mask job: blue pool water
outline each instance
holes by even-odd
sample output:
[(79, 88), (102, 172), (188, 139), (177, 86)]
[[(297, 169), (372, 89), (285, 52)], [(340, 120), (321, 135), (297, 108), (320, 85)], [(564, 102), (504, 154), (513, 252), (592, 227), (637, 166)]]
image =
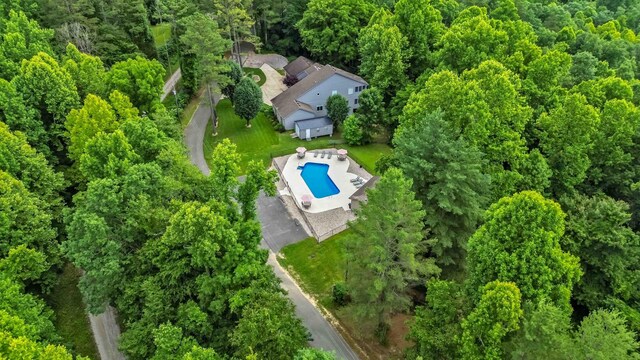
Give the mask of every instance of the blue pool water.
[(301, 176), (311, 191), (315, 198), (322, 198), (333, 195), (338, 194), (340, 191), (328, 174), (329, 165), (316, 163), (307, 163), (303, 166), (299, 166), (298, 169), (301, 170)]

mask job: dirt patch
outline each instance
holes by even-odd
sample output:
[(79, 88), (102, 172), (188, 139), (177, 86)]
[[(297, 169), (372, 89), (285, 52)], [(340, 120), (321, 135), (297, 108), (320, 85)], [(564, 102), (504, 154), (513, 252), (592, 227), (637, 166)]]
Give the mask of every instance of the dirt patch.
[(408, 322), (414, 317), (406, 314), (397, 314), (392, 317), (390, 323), (391, 327), (388, 337), (388, 346), (381, 345), (374, 336), (375, 324), (368, 324), (356, 319), (353, 315), (353, 310), (348, 307), (332, 310), (340, 324), (349, 334), (351, 338), (356, 344), (365, 354), (368, 359), (398, 359), (403, 359), (404, 350), (413, 344), (405, 339), (409, 331)]
[(253, 80), (257, 83), (260, 82), (260, 77), (257, 75), (252, 75)]

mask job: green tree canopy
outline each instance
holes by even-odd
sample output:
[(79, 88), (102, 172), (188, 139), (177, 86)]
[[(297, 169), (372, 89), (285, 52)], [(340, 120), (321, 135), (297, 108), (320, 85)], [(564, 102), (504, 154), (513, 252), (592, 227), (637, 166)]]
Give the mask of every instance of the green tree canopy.
[(407, 292), (408, 286), (417, 283), (422, 276), (429, 276), (439, 273), (439, 269), (435, 266), (433, 259), (425, 259), (421, 257), (427, 246), (425, 242), (423, 230), (423, 218), (425, 214), (411, 189), (412, 182), (404, 177), (400, 170), (393, 168), (388, 170), (373, 188), (368, 190), (368, 202), (356, 211), (358, 218), (349, 226), (353, 232), (346, 246), (348, 278), (347, 284), (356, 307), (356, 314), (367, 320), (372, 320), (380, 331), (386, 329), (390, 312), (406, 310), (410, 304), (410, 298)]
[(490, 179), (482, 170), (483, 162), (481, 153), (464, 139), (457, 136), (452, 126), (443, 119), (444, 115), (441, 110), (413, 119), (413, 124), (398, 130), (393, 141), (395, 146), (394, 157), (398, 167), (413, 181), (413, 188), (426, 211), (425, 222), (431, 232), (429, 244), (437, 262), (444, 266), (454, 265), (461, 269), (464, 265), (466, 242), (476, 229), (488, 200), (486, 195), (489, 191)]
[(304, 46), (319, 60), (326, 62), (332, 62), (338, 66), (354, 66), (358, 55), (357, 43), (360, 30), (366, 26), (375, 10), (375, 6), (368, 1), (364, 0), (310, 0), (302, 18), (296, 26), (300, 33)]
[(237, 115), (246, 121), (248, 128), (250, 125), (250, 121), (257, 116), (263, 104), (262, 93), (261, 89), (251, 77), (243, 77), (241, 81), (238, 84), (234, 92), (234, 108)]
[(510, 333), (519, 329), (519, 324), (523, 314), (521, 307), (521, 295), (517, 286), (513, 283), (507, 283), (494, 280), (483, 287), (482, 296), (474, 309), (464, 320), (462, 324), (462, 359), (487, 359), (498, 360), (503, 358), (502, 345), (505, 337)]
[(480, 288), (489, 282), (494, 280), (514, 282), (522, 293), (523, 300), (535, 302), (549, 301), (566, 311), (570, 312), (569, 300), (573, 286), (579, 279), (581, 274), (578, 259), (560, 248), (560, 239), (564, 233), (564, 214), (557, 203), (546, 199), (536, 192), (526, 191), (502, 199), (491, 206), (485, 215), (485, 222), (468, 241), (468, 289), (475, 299), (480, 298)]
[(148, 60), (141, 57), (135, 57), (119, 62), (113, 65), (107, 74), (106, 81), (109, 94), (115, 90), (117, 90), (128, 96), (134, 106), (141, 111), (151, 113), (161, 106), (160, 99), (163, 90), (165, 70), (162, 65), (156, 60)]
[(6, 20), (1, 20), (0, 31), (0, 78), (7, 80), (11, 80), (19, 71), (22, 60), (31, 58), (41, 52), (49, 54), (53, 54), (50, 44), (54, 34), (53, 30), (41, 28), (37, 22), (27, 17), (25, 13), (21, 11), (10, 10), (8, 12)]
[(330, 96), (327, 100), (326, 105), (328, 116), (336, 125), (343, 123), (349, 114), (349, 104), (346, 98), (339, 94), (335, 94)]

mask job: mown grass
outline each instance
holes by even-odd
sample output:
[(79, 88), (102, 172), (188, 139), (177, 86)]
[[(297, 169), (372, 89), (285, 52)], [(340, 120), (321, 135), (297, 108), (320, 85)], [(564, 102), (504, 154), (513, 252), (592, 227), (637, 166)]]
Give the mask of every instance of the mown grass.
[(281, 265), (296, 274), (300, 284), (304, 290), (314, 296), (324, 307), (331, 307), (331, 298), (332, 286), (338, 282), (344, 281), (345, 271), (345, 267), (344, 246), (346, 239), (350, 234), (349, 229), (319, 243), (313, 238), (309, 238), (300, 242), (287, 246), (281, 250), (283, 257), (279, 257), (279, 261)]
[(272, 158), (294, 153), (297, 147), (303, 146), (310, 150), (334, 147), (347, 149), (354, 160), (364, 167), (367, 171), (374, 173), (376, 160), (392, 150), (385, 144), (371, 144), (363, 146), (349, 146), (345, 144), (339, 133), (335, 133), (333, 137), (322, 137), (308, 141), (290, 137), (290, 132), (280, 133), (275, 131), (267, 115), (261, 112), (256, 118), (251, 121), (251, 128), (247, 128), (245, 122), (235, 114), (232, 104), (227, 98), (217, 104), (218, 126), (218, 136), (212, 136), (212, 127), (209, 123), (205, 136), (204, 145), (204, 151), (207, 162), (211, 161), (211, 155), (218, 142), (228, 137), (237, 146), (237, 150), (241, 156), (240, 167), (243, 175), (250, 160), (261, 161), (266, 167), (270, 162)]
[(155, 45), (157, 48), (165, 45), (170, 40), (171, 36), (171, 24), (167, 23), (151, 26), (151, 30)]
[(248, 76), (250, 76), (255, 75), (259, 77), (259, 81), (258, 79), (257, 83), (260, 87), (261, 86), (266, 82), (266, 76), (262, 70), (258, 68), (243, 68), (244, 73)]
[(90, 326), (89, 321), (78, 285), (80, 277), (80, 271), (71, 264), (67, 264), (59, 278), (59, 282), (52, 292), (47, 298), (47, 301), (54, 311), (56, 316), (54, 324), (58, 332), (61, 336), (64, 344), (76, 354), (88, 357), (92, 359), (100, 359)]

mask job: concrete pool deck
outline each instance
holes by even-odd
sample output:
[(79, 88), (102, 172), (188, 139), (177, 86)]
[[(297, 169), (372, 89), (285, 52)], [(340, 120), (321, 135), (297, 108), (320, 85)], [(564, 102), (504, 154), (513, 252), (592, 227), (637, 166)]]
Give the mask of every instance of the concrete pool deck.
[[(291, 191), (291, 195), (302, 211), (313, 213), (319, 213), (339, 208), (341, 208), (346, 211), (350, 210), (349, 205), (351, 201), (349, 198), (358, 189), (350, 180), (354, 179), (359, 176), (349, 172), (350, 162), (349, 158), (341, 162), (334, 151), (330, 160), (327, 155), (321, 158), (322, 149), (318, 156), (314, 157), (315, 151), (307, 152), (304, 158), (300, 159), (295, 154), (290, 156), (282, 169), (283, 180), (288, 186)], [(311, 191), (301, 175), (301, 171), (297, 168), (308, 163), (329, 164), (328, 175), (337, 187), (340, 192), (336, 194), (321, 198), (316, 198)], [(303, 194), (311, 197), (311, 206), (306, 209), (300, 206)]]

